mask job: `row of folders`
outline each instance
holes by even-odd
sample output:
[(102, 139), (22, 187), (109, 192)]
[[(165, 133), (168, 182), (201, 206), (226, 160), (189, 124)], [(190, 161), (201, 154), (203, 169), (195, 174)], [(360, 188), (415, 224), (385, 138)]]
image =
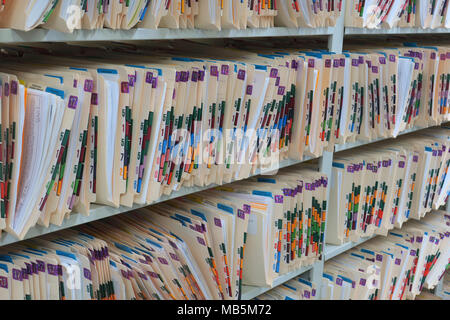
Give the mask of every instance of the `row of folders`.
[(325, 226), (327, 177), (317, 171), (317, 164), (306, 167), (285, 170), (276, 176), (265, 176), (184, 197), (116, 217), (7, 246), (0, 248), (0, 299), (34, 300), (125, 299), (151, 300), (168, 299), (222, 299), (229, 300), (242, 298), (243, 285), (270, 286), (276, 277), (315, 262), (323, 252)]
[[(327, 242), (339, 226), (335, 223), (334, 200), (327, 202), (327, 190), (330, 186), (329, 178), (318, 171), (318, 161), (281, 170), (277, 175), (259, 176), (183, 197), (115, 217), (0, 248), (0, 294), (3, 299), (222, 299), (230, 300), (242, 298), (246, 285), (270, 288), (279, 277), (313, 264), (326, 256)], [(339, 257), (326, 263), (324, 277), (339, 286), (331, 293), (333, 298), (372, 299), (402, 299), (419, 293), (424, 285), (429, 288), (434, 287), (446, 268), (450, 254), (448, 216), (443, 213), (428, 213), (424, 220), (417, 208), (413, 208), (401, 230), (395, 230), (392, 221), (395, 214), (386, 201), (386, 211), (381, 203), (386, 199), (375, 195), (379, 224), (369, 225), (375, 229), (387, 225), (386, 238), (380, 237), (366, 244), (365, 249), (351, 251), (347, 259)], [(316, 284), (297, 278), (261, 297), (272, 299), (286, 293), (290, 299), (315, 299), (317, 291)], [(417, 150), (442, 143), (438, 137), (432, 142), (425, 136), (416, 136)], [(447, 172), (449, 163), (447, 148), (446, 164), (426, 169)], [(398, 194), (398, 188), (390, 189), (391, 185), (377, 189), (386, 194)], [(424, 170), (429, 161), (421, 156), (418, 161), (419, 171)], [(369, 277), (372, 273), (383, 278), (369, 285)], [(349, 178), (341, 186), (356, 185)], [(359, 219), (357, 223), (359, 229), (367, 220)], [(418, 187), (426, 182), (426, 178), (417, 180)], [(393, 178), (402, 180), (394, 168)], [(447, 176), (445, 186), (447, 196), (449, 191)], [(411, 140), (405, 140), (405, 146), (409, 146)], [(378, 178), (383, 179), (380, 168)]]
[(450, 28), (450, 6), (447, 0), (418, 0), (420, 1), (405, 0), (347, 0), (347, 4), (345, 16), (345, 25), (351, 27), (379, 28), (410, 27), (429, 28), (433, 29), (438, 28)]
[[(386, 237), (379, 237), (370, 240), (326, 262), (321, 285), (320, 298), (326, 300), (414, 300), (423, 292), (436, 288), (440, 280), (445, 276), (450, 256), (450, 243), (449, 232), (450, 216), (444, 211), (433, 211), (420, 221), (414, 220), (407, 223), (401, 228), (389, 232)], [(316, 296), (317, 285), (301, 278), (297, 278), (289, 281), (256, 298), (258, 300), (310, 300)], [(448, 297), (448, 279), (447, 286), (443, 291), (443, 295)]]
[(108, 52), (108, 57), (81, 57), (82, 60), (51, 57), (52, 64), (45, 64), (46, 55), (27, 55), (19, 58), (4, 57), (0, 75), (2, 92), (1, 135), (1, 228), (21, 239), (37, 223), (48, 227), (50, 223), (58, 225), (73, 211), (88, 215), (91, 202), (116, 207), (149, 204), (185, 186), (205, 186), (241, 180), (257, 173), (276, 169), (281, 161), (287, 158), (301, 160), (306, 156), (317, 158), (326, 150), (332, 151), (336, 143), (392, 137), (413, 126), (433, 126), (449, 120), (450, 49), (411, 47), (337, 55), (322, 51), (303, 51), (269, 52), (256, 49), (252, 51), (207, 47), (209, 54), (215, 53), (216, 59), (203, 57), (205, 46), (190, 43), (190, 58), (176, 56), (185, 49), (173, 47), (170, 52), (154, 50), (128, 54)]
[(159, 28), (190, 29), (194, 28), (212, 30), (258, 28), (270, 28), (275, 26), (286, 27), (321, 27), (334, 26), (341, 12), (342, 0), (315, 1), (307, 0), (212, 0), (135, 0), (128, 1), (118, 0), (105, 1), (101, 0), (43, 0), (39, 1), (23, 0), (2, 0), (3, 11), (0, 15), (0, 27), (11, 28), (28, 31), (39, 26), (48, 29), (70, 32), (76, 29), (98, 29), (105, 28), (118, 29), (145, 28), (154, 29)]

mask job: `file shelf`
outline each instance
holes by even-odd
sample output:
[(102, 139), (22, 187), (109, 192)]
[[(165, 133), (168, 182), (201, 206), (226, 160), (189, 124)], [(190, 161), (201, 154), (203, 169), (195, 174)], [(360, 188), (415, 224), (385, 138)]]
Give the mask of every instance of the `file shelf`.
[(302, 267), (298, 270), (293, 271), (286, 274), (275, 279), (271, 287), (265, 287), (247, 286), (243, 286), (242, 300), (250, 300), (288, 281), (309, 271), (318, 266), (322, 261), (318, 261), (311, 265)]
[[(335, 152), (345, 151), (350, 149), (355, 148), (369, 144), (375, 143), (376, 142), (383, 141), (391, 139), (395, 139), (395, 137), (390, 137), (386, 138), (380, 138), (369, 141), (358, 141), (346, 143), (345, 144), (335, 145)], [(398, 136), (400, 136), (415, 132), (426, 129), (432, 128), (434, 127), (413, 127), (400, 132)]]
[(363, 238), (355, 242), (348, 242), (341, 245), (336, 245), (326, 244), (324, 250), (323, 256), (325, 261), (329, 260), (340, 254), (353, 248), (367, 241), (376, 237), (378, 235), (374, 235), (372, 236)]
[(425, 34), (423, 35), (438, 34), (450, 34), (450, 29), (448, 28), (425, 29), (419, 28), (393, 28), (389, 29), (385, 28), (375, 29), (360, 28), (350, 27), (345, 27), (345, 36), (370, 36), (393, 35), (418, 35)]
[(261, 28), (237, 30), (235, 29), (226, 29), (219, 31), (192, 29), (169, 29), (165, 28), (155, 29), (143, 29), (117, 30), (108, 29), (90, 30), (76, 30), (72, 33), (65, 33), (52, 30), (40, 29), (35, 29), (27, 32), (10, 29), (0, 29), (0, 43), (20, 43), (43, 42), (74, 42), (97, 41), (153, 40), (197, 39), (245, 38), (272, 37), (306, 37), (329, 36), (334, 34), (334, 27), (318, 28), (292, 28), (276, 27), (267, 29)]

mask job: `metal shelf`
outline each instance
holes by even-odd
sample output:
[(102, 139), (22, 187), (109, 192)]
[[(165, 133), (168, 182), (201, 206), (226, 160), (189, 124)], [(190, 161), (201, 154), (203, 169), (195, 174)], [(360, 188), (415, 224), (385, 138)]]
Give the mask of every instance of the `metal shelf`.
[[(42, 235), (62, 230), (83, 224), (120, 214), (148, 206), (148, 204), (141, 205), (135, 204), (131, 207), (127, 207), (121, 206), (117, 208), (104, 205), (92, 204), (89, 216), (85, 216), (79, 213), (74, 212), (70, 214), (69, 218), (64, 220), (61, 226), (53, 225), (51, 224), (48, 228), (38, 225), (37, 225), (30, 229), (23, 240), (33, 238)], [(164, 195), (157, 201), (149, 205), (151, 205), (190, 194), (210, 189), (219, 186), (215, 184), (201, 187), (196, 186), (190, 187), (183, 187), (179, 190), (174, 192), (168, 196)], [(288, 159), (280, 161), (279, 166), (270, 169), (273, 170), (289, 167), (315, 158), (306, 157), (302, 160), (294, 160)], [(12, 235), (5, 232), (0, 239), (0, 247), (6, 245), (21, 241)], [(257, 176), (261, 174), (269, 174), (275, 171), (262, 170), (258, 169), (252, 176)]]
[(302, 267), (300, 269), (290, 272), (279, 277), (274, 280), (271, 287), (264, 287), (248, 286), (244, 285), (243, 287), (242, 300), (250, 300), (288, 281), (314, 268), (314, 267), (321, 262), (317, 260), (314, 264)]
[(345, 36), (372, 35), (372, 36), (385, 35), (392, 35), (415, 34), (427, 34), (425, 35), (434, 34), (450, 34), (450, 29), (446, 28), (427, 29), (417, 28), (393, 28), (389, 29), (385, 28), (376, 29), (360, 28), (350, 27), (346, 27), (344, 33)]
[(229, 29), (218, 31), (194, 29), (169, 29), (165, 28), (157, 29), (141, 29), (119, 30), (106, 29), (86, 30), (76, 30), (72, 33), (66, 33), (38, 28), (27, 32), (10, 29), (0, 29), (0, 43), (20, 43), (43, 42), (74, 42), (97, 41), (163, 40), (182, 39), (245, 38), (268, 37), (291, 37), (314, 36), (328, 36), (334, 33), (334, 27), (318, 28), (288, 28), (277, 27), (273, 28), (267, 28), (245, 29), (241, 30), (233, 29)]
[[(340, 144), (335, 145), (335, 152), (345, 151), (346, 150), (366, 145), (381, 141), (383, 141), (391, 139), (395, 139), (397, 137), (381, 137), (383, 138), (379, 138), (369, 141), (360, 141), (350, 142), (343, 144), (338, 145)], [(426, 129), (432, 128), (436, 128), (434, 127), (413, 127), (400, 132), (398, 136), (400, 136), (411, 133)]]
[(323, 256), (325, 261), (329, 260), (340, 254), (357, 246), (367, 241), (376, 237), (378, 235), (373, 235), (369, 237), (362, 238), (356, 242), (348, 242), (341, 245), (336, 245), (326, 244), (324, 248), (324, 252)]

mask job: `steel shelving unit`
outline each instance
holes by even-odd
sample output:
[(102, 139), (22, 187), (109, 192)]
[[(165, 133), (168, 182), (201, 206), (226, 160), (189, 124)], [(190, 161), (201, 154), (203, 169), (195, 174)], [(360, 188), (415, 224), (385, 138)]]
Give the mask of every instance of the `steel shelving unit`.
[[(319, 28), (283, 28), (232, 30), (215, 31), (192, 29), (159, 29), (155, 30), (147, 29), (115, 30), (106, 29), (98, 30), (78, 30), (73, 33), (65, 33), (43, 29), (37, 29), (27, 32), (18, 31), (9, 29), (0, 29), (0, 44), (19, 44), (53, 42), (88, 42), (164, 40), (191, 39), (224, 39), (243, 38), (286, 37), (327, 38), (329, 52), (342, 53), (345, 36), (366, 36), (407, 35), (411, 37), (416, 35), (443, 34), (450, 34), (450, 29), (427, 29), (409, 28), (377, 29), (345, 28), (343, 14), (338, 20), (335, 27)], [(317, 285), (316, 297), (320, 297), (320, 285), (322, 278), (324, 262), (372, 238), (368, 237), (356, 242), (351, 242), (338, 246), (326, 244), (321, 259), (311, 265), (303, 267), (278, 277), (270, 287), (243, 286), (242, 300), (252, 299), (278, 285), (298, 276), (308, 274), (309, 279)], [(116, 208), (93, 204), (88, 217), (79, 213), (72, 213), (60, 226), (52, 225), (48, 228), (37, 225), (28, 232), (25, 239), (28, 239), (123, 213), (146, 206), (147, 205), (135, 205), (131, 208), (125, 207)], [(323, 156), (318, 158), (320, 171), (331, 177), (333, 153), (384, 140), (378, 139), (374, 141), (358, 141), (336, 146), (334, 152), (324, 152)], [(168, 196), (164, 196), (155, 203), (161, 202), (215, 187), (215, 184), (203, 187), (184, 187)], [(0, 247), (20, 241), (9, 234), (3, 234), (0, 240)], [(280, 162), (279, 169), (295, 165), (312, 159), (304, 158), (301, 162), (287, 159)], [(412, 128), (400, 133), (404, 134), (420, 130), (425, 128)], [(252, 175), (258, 175), (265, 172), (257, 171)], [(342, 5), (345, 12), (345, 0)], [(329, 200), (329, 187), (327, 196)]]

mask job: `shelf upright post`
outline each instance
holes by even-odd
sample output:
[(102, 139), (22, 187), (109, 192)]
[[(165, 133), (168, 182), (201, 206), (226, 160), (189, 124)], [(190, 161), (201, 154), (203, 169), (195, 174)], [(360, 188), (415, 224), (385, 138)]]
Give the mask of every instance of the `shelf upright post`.
[[(333, 34), (329, 36), (328, 45), (328, 50), (337, 54), (342, 53), (344, 38), (345, 13), (346, 9), (346, 0), (342, 0), (341, 14), (336, 23)], [(316, 263), (311, 271), (310, 276), (311, 281), (317, 286), (316, 299), (320, 299), (321, 293), (321, 287), (325, 258), (324, 254), (326, 245), (326, 223), (323, 242), (324, 244), (321, 259)], [(320, 172), (326, 174), (328, 178), (327, 195), (326, 194), (327, 204), (326, 210), (328, 215), (330, 202), (329, 201), (330, 197), (331, 179), (333, 156), (333, 152), (328, 151), (324, 151), (324, 155), (320, 158), (319, 163)]]

